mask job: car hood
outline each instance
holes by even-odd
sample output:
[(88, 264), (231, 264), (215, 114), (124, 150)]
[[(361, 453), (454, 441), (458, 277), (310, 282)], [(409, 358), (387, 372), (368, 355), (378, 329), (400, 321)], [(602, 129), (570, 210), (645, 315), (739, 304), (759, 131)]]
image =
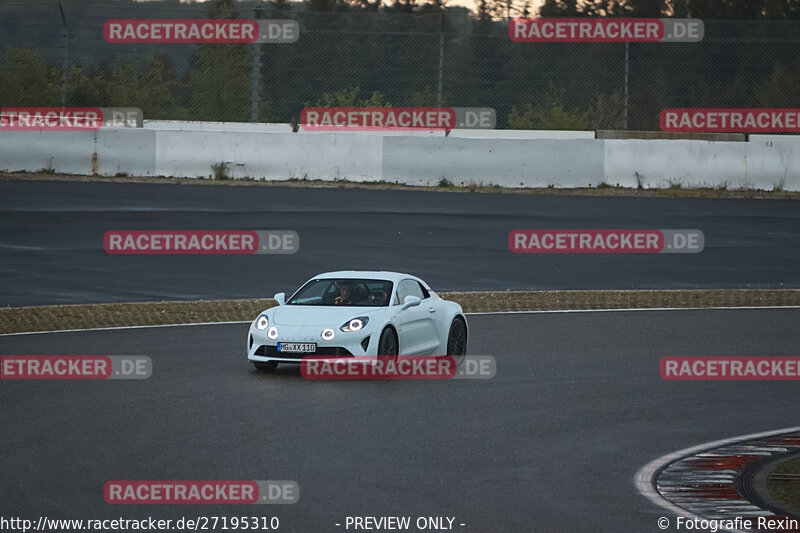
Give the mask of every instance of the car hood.
[(373, 316), (377, 310), (389, 308), (365, 307), (302, 306), (296, 305), (286, 305), (273, 308), (272, 323), (278, 326), (317, 326), (338, 327), (353, 318), (363, 316)]

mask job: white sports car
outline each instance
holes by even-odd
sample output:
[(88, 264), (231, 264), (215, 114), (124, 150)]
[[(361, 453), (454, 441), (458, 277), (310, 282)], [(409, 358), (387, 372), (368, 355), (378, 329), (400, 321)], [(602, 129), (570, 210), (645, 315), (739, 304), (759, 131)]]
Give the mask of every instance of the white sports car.
[(263, 311), (250, 325), (247, 343), (247, 358), (259, 369), (272, 370), (280, 363), (300, 363), (304, 355), (326, 355), (342, 357), (416, 355), (466, 355), (468, 333), (467, 321), (460, 305), (440, 298), (419, 278), (407, 274), (379, 271), (343, 271), (321, 274), (308, 281), (287, 300), (282, 292), (273, 297), (279, 305)]

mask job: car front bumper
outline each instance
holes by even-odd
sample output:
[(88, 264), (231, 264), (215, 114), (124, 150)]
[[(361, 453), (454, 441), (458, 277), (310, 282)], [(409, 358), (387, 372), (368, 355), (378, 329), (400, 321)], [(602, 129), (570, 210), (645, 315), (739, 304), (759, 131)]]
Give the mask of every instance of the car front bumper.
[[(253, 363), (274, 361), (281, 363), (300, 363), (305, 356), (355, 357), (371, 355), (376, 355), (379, 338), (372, 329), (368, 327), (356, 332), (345, 332), (335, 329), (334, 339), (326, 340), (321, 339), (321, 331), (326, 328), (315, 326), (276, 326), (278, 330), (278, 336), (274, 339), (269, 339), (266, 331), (260, 331), (251, 325), (247, 341), (247, 359)], [(303, 343), (315, 343), (317, 350), (312, 353), (283, 353), (277, 351), (277, 345), (284, 342)]]

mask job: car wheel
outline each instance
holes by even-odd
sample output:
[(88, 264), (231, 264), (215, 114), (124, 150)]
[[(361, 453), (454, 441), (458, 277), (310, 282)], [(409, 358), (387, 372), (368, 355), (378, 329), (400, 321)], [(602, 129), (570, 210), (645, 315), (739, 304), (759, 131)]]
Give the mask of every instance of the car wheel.
[(382, 359), (389, 359), (396, 360), (399, 352), (399, 346), (397, 336), (393, 329), (387, 326), (382, 332), (379, 340), (378, 349), (378, 357)]
[(460, 317), (456, 317), (453, 321), (450, 328), (447, 344), (447, 354), (454, 357), (458, 366), (462, 363), (466, 354), (467, 340), (467, 331), (465, 321)]
[(269, 372), (275, 370), (279, 363), (275, 361), (269, 361), (267, 362), (255, 362), (253, 363), (256, 370), (264, 372)]

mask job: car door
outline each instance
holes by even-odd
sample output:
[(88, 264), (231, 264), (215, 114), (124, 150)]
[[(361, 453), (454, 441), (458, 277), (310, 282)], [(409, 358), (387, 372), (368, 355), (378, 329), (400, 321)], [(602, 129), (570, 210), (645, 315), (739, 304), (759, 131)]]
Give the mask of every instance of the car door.
[(430, 295), (424, 293), (422, 288), (416, 280), (407, 279), (401, 281), (398, 285), (396, 303), (402, 306), (405, 297), (410, 295), (420, 298), (420, 305), (400, 311), (398, 316), (400, 327), (399, 335), (400, 347), (400, 355), (431, 355), (440, 350), (440, 341), (437, 333), (435, 321), (436, 307), (432, 305)]

